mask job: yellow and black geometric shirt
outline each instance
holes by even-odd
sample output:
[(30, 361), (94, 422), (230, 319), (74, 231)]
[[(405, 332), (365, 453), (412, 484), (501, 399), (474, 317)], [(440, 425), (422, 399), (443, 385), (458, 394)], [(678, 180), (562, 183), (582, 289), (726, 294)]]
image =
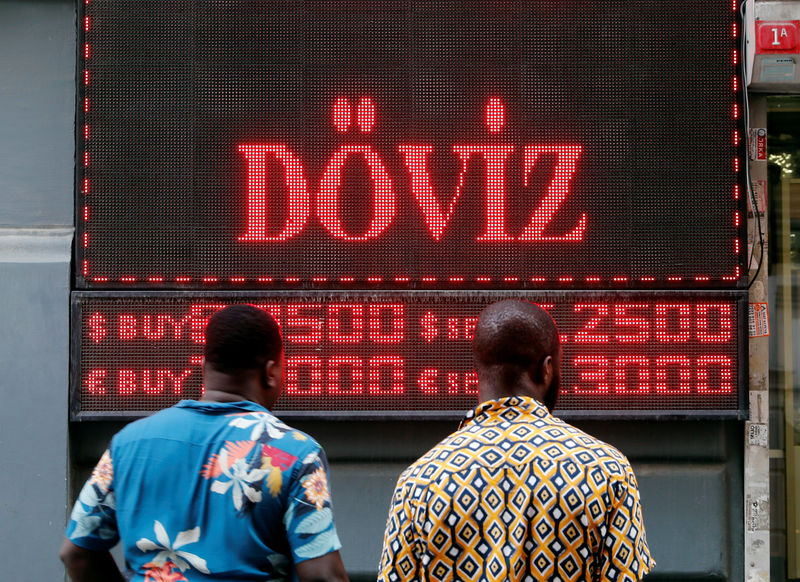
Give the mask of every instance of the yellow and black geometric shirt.
[(419, 581), (638, 581), (655, 565), (647, 546), (636, 479), (627, 459), (614, 448), (551, 415), (544, 406), (532, 398), (511, 397), (482, 403), (466, 417), (459, 428), (403, 472), (398, 481), (387, 522), (378, 582)]

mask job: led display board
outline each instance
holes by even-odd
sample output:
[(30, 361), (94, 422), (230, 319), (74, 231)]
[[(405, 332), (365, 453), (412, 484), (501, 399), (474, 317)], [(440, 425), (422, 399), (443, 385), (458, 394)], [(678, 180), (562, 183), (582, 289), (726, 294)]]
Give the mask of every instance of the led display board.
[(514, 288), (732, 288), (743, 282), (742, 208), (742, 90), (738, 80), (738, 16), (731, 1), (491, 1), (487, 0), (307, 1), (85, 0), (80, 74), (77, 284), (81, 288)]
[[(487, 303), (517, 295), (505, 292), (477, 292), (465, 298), (429, 292), (343, 292), (314, 295), (292, 292), (284, 293), (240, 295), (201, 294), (186, 298), (172, 294), (118, 295), (77, 294), (74, 300), (76, 367), (74, 407), (78, 417), (98, 418), (123, 413), (134, 415), (156, 410), (185, 398), (198, 398), (202, 394), (201, 367), (205, 323), (215, 311), (231, 303), (248, 302), (268, 311), (281, 325), (287, 356), (284, 372), (286, 386), (275, 410), (350, 415), (361, 413), (408, 416), (426, 411), (461, 413), (477, 403), (477, 382), (470, 345), (478, 314)], [(526, 299), (542, 305), (559, 323), (563, 350), (560, 413), (625, 411), (639, 414), (697, 410), (735, 410), (740, 404), (738, 387), (742, 371), (741, 337), (744, 303), (733, 294), (654, 294), (549, 292), (524, 295)]]
[(476, 381), (468, 342), (479, 309), (499, 297), (519, 297), (547, 306), (563, 333), (565, 354), (561, 410), (568, 414), (741, 414), (745, 347), (743, 306), (746, 296), (744, 89), (741, 83), (740, 24), (736, 0), (541, 1), (437, 0), (82, 0), (79, 15), (75, 273), (73, 297), (72, 414), (77, 419), (140, 415), (201, 394), (202, 325), (213, 310), (232, 302), (252, 302), (276, 314), (287, 342), (287, 391), (277, 406), (286, 414), (354, 416), (452, 414), (474, 406)]

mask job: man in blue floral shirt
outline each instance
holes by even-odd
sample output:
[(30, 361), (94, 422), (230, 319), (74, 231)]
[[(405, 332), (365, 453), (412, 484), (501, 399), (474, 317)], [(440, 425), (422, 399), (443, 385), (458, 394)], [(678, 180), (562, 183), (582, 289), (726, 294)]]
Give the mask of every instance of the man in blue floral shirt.
[(251, 580), (348, 581), (338, 550), (341, 546), (333, 521), (327, 463), (323, 450), (313, 439), (281, 422), (268, 411), (280, 394), (283, 384), (283, 351), (278, 325), (263, 311), (248, 305), (234, 305), (212, 315), (206, 330), (205, 361), (203, 367), (205, 393), (202, 401), (186, 401), (127, 426), (115, 436), (84, 487), (74, 507), (60, 554), (74, 582), (124, 580), (108, 550), (121, 540), (128, 567), (134, 572), (134, 580), (148, 582), (208, 580)]

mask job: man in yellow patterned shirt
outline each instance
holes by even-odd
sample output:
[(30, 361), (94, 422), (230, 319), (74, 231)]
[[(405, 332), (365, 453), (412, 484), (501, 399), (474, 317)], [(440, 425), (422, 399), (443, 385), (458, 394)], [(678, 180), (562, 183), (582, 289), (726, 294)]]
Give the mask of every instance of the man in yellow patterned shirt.
[(615, 448), (550, 415), (559, 391), (561, 349), (558, 332), (552, 318), (538, 306), (521, 301), (508, 300), (490, 305), (480, 316), (473, 343), (481, 404), (467, 415), (459, 428), (403, 472), (398, 481), (390, 509), (380, 565), (379, 582), (422, 580), (439, 581), (639, 581), (654, 565), (646, 541), (636, 480), (628, 460)]

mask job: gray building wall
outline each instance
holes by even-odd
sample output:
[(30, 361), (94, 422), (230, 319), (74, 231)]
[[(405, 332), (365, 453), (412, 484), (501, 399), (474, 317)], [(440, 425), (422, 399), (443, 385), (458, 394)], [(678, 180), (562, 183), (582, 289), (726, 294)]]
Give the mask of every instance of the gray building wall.
[(69, 310), (70, 250), (73, 219), (75, 8), (70, 1), (0, 1), (0, 306), (0, 481), (0, 561), (3, 580), (39, 581), (64, 579), (64, 571), (56, 555), (63, 533), (67, 496), (67, 394), (69, 363)]
[[(0, 1), (0, 296), (3, 306), (0, 317), (0, 398), (0, 560), (3, 580), (60, 580), (65, 576), (56, 556), (66, 518), (66, 508), (120, 422), (68, 424), (70, 247), (73, 206), (75, 5), (69, 0)], [(613, 444), (630, 457), (639, 478), (650, 545), (658, 565), (651, 579), (743, 579), (743, 424), (738, 422), (710, 421), (657, 422), (628, 421), (576, 423)], [(342, 554), (354, 580), (374, 579), (388, 503), (397, 475), (408, 464), (455, 427), (455, 422), (317, 422), (293, 423), (316, 436), (329, 452), (336, 516), (344, 547)]]

